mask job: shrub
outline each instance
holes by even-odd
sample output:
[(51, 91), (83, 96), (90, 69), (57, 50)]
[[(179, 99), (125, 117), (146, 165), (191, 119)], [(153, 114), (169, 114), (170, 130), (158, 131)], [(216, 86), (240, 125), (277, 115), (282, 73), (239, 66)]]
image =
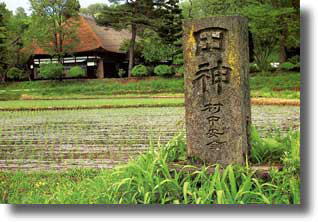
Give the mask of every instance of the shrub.
[(48, 63), (50, 64), (41, 64), (40, 67), (39, 71), (40, 71), (39, 75), (41, 78), (48, 79), (61, 79), (63, 76), (64, 75), (63, 70), (63, 65), (58, 63), (59, 64), (52, 63)]
[(173, 74), (173, 67), (166, 65), (157, 65), (159, 66), (155, 67), (154, 72), (156, 75), (163, 76), (168, 76)]
[(24, 78), (25, 76), (23, 71), (15, 67), (11, 68), (10, 68), (7, 73), (7, 78), (11, 80), (20, 80)]
[(78, 66), (74, 66), (76, 67), (72, 67), (69, 71), (68, 76), (76, 78), (81, 77), (85, 77), (86, 73), (85, 74), (85, 70)]
[(252, 73), (259, 72), (259, 68), (258, 68), (257, 64), (250, 64), (250, 73)]
[(173, 64), (176, 65), (183, 65), (184, 63), (184, 61), (183, 54), (179, 54), (176, 56), (175, 57), (173, 61)]
[(280, 67), (282, 70), (291, 71), (300, 71), (300, 58), (299, 56), (295, 56), (291, 58), (286, 62), (281, 64)]
[(300, 64), (300, 57), (301, 56), (297, 55), (289, 59), (288, 60), (288, 61), (294, 64)]
[(132, 76), (137, 77), (147, 76), (148, 74), (148, 70), (146, 66), (140, 64), (140, 65), (135, 66), (132, 71)]
[(181, 66), (176, 68), (176, 72), (178, 76), (184, 76), (184, 66)]
[(118, 71), (118, 75), (121, 79), (122, 78), (125, 76), (126, 72), (124, 69), (119, 69)]
[(298, 65), (296, 64), (294, 64), (290, 62), (285, 62), (284, 64), (283, 62), (280, 66), (281, 69), (289, 71), (294, 69), (298, 67)]

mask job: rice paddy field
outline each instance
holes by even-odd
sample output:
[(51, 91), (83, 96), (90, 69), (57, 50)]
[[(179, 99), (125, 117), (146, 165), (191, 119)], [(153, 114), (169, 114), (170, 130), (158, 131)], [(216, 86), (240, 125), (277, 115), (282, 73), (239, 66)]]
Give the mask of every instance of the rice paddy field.
[[(149, 149), (149, 143), (160, 143), (164, 144), (171, 140), (177, 133), (185, 131), (184, 118), (184, 107), (158, 107), (154, 108), (132, 108), (110, 109), (75, 110), (35, 111), (0, 112), (0, 171), (15, 170), (35, 171), (44, 170), (53, 170), (62, 171), (72, 168), (110, 168), (134, 158)], [(293, 129), (297, 130), (300, 126), (300, 112), (299, 107), (291, 106), (252, 106), (252, 118), (253, 124), (263, 137), (273, 132), (283, 133)]]

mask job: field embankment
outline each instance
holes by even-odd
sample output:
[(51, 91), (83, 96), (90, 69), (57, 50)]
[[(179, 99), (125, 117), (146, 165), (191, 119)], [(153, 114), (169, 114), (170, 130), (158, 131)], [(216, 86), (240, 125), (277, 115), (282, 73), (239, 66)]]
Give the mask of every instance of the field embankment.
[[(9, 83), (0, 85), (0, 100), (22, 100), (45, 99), (88, 99), (105, 98), (117, 96), (123, 96), (127, 97), (132, 96), (176, 96), (183, 95), (184, 89), (184, 83), (183, 78), (170, 78), (151, 77), (139, 79), (115, 79), (93, 80), (76, 80), (54, 81), (44, 81), (22, 82)], [(300, 99), (300, 73), (277, 73), (265, 75), (256, 75), (251, 77), (250, 82), (251, 94), (253, 98), (271, 98), (294, 99)]]

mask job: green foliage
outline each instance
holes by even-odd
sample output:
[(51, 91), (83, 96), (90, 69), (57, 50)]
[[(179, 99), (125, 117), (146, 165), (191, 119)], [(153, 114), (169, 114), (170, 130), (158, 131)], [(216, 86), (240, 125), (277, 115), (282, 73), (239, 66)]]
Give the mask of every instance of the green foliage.
[[(112, 95), (135, 94), (173, 93), (184, 93), (184, 82), (183, 78), (174, 78), (170, 79), (157, 77), (141, 80), (137, 82), (129, 82), (118, 80), (105, 79), (103, 80), (92, 80), (78, 81), (76, 80), (64, 82), (49, 82), (43, 81), (25, 82), (21, 82), (13, 84), (0, 84), (0, 90), (4, 90), (0, 95), (0, 99), (15, 98), (19, 99), (24, 92), (20, 89), (27, 89), (29, 94), (38, 98), (80, 98), (87, 97), (94, 98)], [(275, 73), (269, 73), (265, 75), (256, 74), (250, 78), (251, 93), (252, 97), (277, 98), (296, 99), (300, 99), (300, 91), (299, 93), (301, 74), (296, 72), (279, 72)]]
[(63, 77), (64, 75), (63, 71), (64, 69), (62, 64), (56, 63), (58, 64), (52, 63), (48, 63), (50, 64), (41, 64), (39, 71), (40, 72), (39, 75), (41, 78), (48, 79), (59, 79)]
[(173, 47), (173, 46), (163, 42), (156, 34), (150, 32), (149, 36), (140, 41), (140, 43), (143, 47), (142, 52), (142, 56), (145, 60), (146, 62), (153, 63), (165, 61), (171, 61), (175, 52), (175, 47)]
[(263, 163), (276, 163), (280, 161), (284, 153), (288, 148), (288, 147), (279, 140), (276, 139), (272, 137), (262, 138), (261, 138), (259, 134), (255, 128), (252, 128), (251, 136), (252, 146), (251, 155), (251, 159), (252, 163), (260, 164)]
[(245, 1), (239, 0), (224, 0), (221, 2), (218, 0), (188, 0), (181, 3), (183, 14), (186, 18), (200, 18), (219, 15), (242, 15), (248, 17), (249, 21), (249, 28), (253, 36), (255, 51), (257, 62), (261, 71), (266, 71), (270, 68), (267, 64), (271, 53), (275, 50), (280, 54), (280, 58), (284, 57), (283, 53), (285, 48), (296, 47), (300, 47), (300, 5), (298, 0), (280, 0), (274, 1), (264, 0), (266, 1), (254, 0)]
[(299, 88), (300, 84), (301, 74), (296, 72), (279, 72), (281, 73), (277, 73), (273, 74), (269, 73), (266, 75), (256, 75), (250, 78), (250, 86), (252, 90), (268, 89), (270, 91), (275, 91), (275, 87), (277, 90), (277, 88), (285, 90), (293, 88)]
[(258, 1), (254, 1), (254, 2), (250, 4), (245, 6), (242, 10), (242, 14), (248, 17), (251, 21), (249, 26), (250, 30), (253, 34), (254, 44), (254, 58), (256, 63), (261, 71), (265, 72), (270, 70), (270, 57), (274, 50), (276, 45), (279, 43), (281, 34), (286, 24), (282, 22), (283, 18), (287, 17), (289, 14), (293, 13), (293, 9), (288, 7), (284, 8), (278, 8), (273, 5), (269, 2), (265, 3), (259, 3)]
[(73, 67), (69, 70), (68, 75), (69, 76), (74, 78), (85, 77), (86, 73), (85, 74), (85, 70), (78, 66), (74, 66), (76, 67)]
[(0, 81), (5, 81), (5, 77), (6, 78), (4, 70), (7, 68), (8, 64), (8, 59), (10, 58), (8, 54), (8, 44), (9, 40), (8, 29), (8, 21), (11, 15), (9, 11), (6, 8), (6, 7), (5, 3), (0, 3), (0, 72), (1, 70), (0, 77)]
[(149, 74), (148, 70), (146, 66), (140, 64), (140, 65), (135, 66), (132, 70), (132, 76), (136, 77), (140, 77), (147, 76)]
[(287, 60), (293, 64), (299, 65), (300, 67), (300, 56), (296, 55), (298, 56), (295, 56)]
[(153, 2), (148, 0), (128, 1), (123, 2), (119, 0), (118, 2), (122, 2), (124, 4), (115, 4), (110, 6), (104, 7), (103, 11), (99, 14), (97, 18), (97, 22), (101, 25), (107, 26), (111, 26), (119, 30), (126, 29), (130, 28), (132, 35), (129, 46), (129, 60), (128, 77), (133, 76), (132, 72), (133, 66), (135, 62), (135, 46), (137, 37), (137, 33), (141, 28), (144, 29), (145, 27), (152, 28), (158, 19), (154, 12), (154, 6)]
[(277, 98), (296, 99), (300, 99), (300, 81), (301, 77), (300, 73), (294, 72), (279, 72), (277, 73), (262, 73), (261, 75), (259, 73), (252, 77), (250, 79), (251, 97)]
[[(267, 72), (269, 71), (271, 67), (270, 64), (270, 60), (269, 60), (273, 45), (268, 47), (267, 47), (266, 43), (263, 44), (259, 42), (256, 45), (256, 47), (254, 49), (255, 56), (254, 57), (255, 62), (259, 71), (263, 72)], [(270, 43), (269, 45), (271, 45)]]
[(24, 93), (21, 89), (28, 89), (28, 94), (35, 97), (40, 98), (93, 98), (107, 96), (125, 95), (130, 94), (139, 95), (163, 93), (183, 93), (184, 82), (183, 79), (175, 79), (177, 78), (170, 79), (155, 77), (157, 78), (149, 78), (137, 81), (132, 81), (107, 79), (101, 80), (91, 80), (89, 79), (84, 81), (80, 80), (75, 80), (59, 82), (53, 81), (35, 81), (21, 82), (13, 84), (0, 84), (0, 90), (4, 90), (6, 91), (0, 94), (0, 98), (6, 99), (12, 97), (19, 99)]
[(156, 12), (158, 16), (160, 22), (158, 22), (158, 27), (155, 29), (158, 35), (164, 44), (170, 47), (172, 51), (172, 57), (182, 53), (182, 40), (181, 42), (182, 36), (182, 21), (183, 17), (182, 15), (182, 11), (179, 5), (180, 1), (178, 0), (160, 0), (156, 2)]
[[(130, 78), (135, 58), (136, 38), (137, 33), (143, 37), (140, 42), (143, 47), (142, 55), (146, 62), (151, 63), (172, 60), (174, 55), (179, 54), (182, 49), (179, 40), (182, 34), (182, 29), (181, 12), (177, 0), (167, 0), (151, 1), (147, 0), (129, 1), (117, 0), (119, 1), (112, 1), (113, 5), (105, 7), (100, 15), (97, 16), (98, 23), (105, 26), (111, 26), (118, 29), (130, 29), (132, 33), (129, 45), (129, 50), (130, 54), (129, 58), (129, 70), (128, 75)], [(146, 32), (151, 32), (152, 34), (147, 36)]]
[(7, 48), (8, 52), (8, 58), (9, 56), (8, 62), (10, 65), (10, 67), (17, 67), (25, 69), (27, 66), (27, 62), (30, 57), (31, 53), (30, 50), (25, 49), (28, 47), (27, 36), (26, 34), (28, 30), (30, 23), (31, 22), (30, 17), (28, 17), (23, 8), (19, 7), (21, 8), (17, 8), (15, 15), (10, 17), (9, 21), (8, 22), (8, 35), (10, 39), (10, 41)]
[(282, 70), (286, 70), (289, 71), (299, 67), (299, 65), (291, 63), (292, 62), (286, 62), (279, 65), (281, 66), (279, 66)]
[(15, 67), (11, 68), (10, 68), (7, 73), (7, 78), (11, 80), (21, 80), (25, 78), (24, 71)]
[(156, 75), (161, 76), (171, 76), (173, 73), (174, 75), (173, 68), (174, 67), (167, 65), (159, 65), (155, 67), (154, 72)]
[(176, 70), (176, 74), (180, 76), (183, 76), (184, 74), (184, 70), (185, 72), (184, 67), (185, 66), (179, 66), (181, 67), (177, 67)]
[(300, 159), (300, 133), (299, 131), (294, 133), (289, 133), (285, 139), (284, 138), (284, 143), (291, 149), (286, 150), (282, 158), (282, 161), (284, 165), (289, 170), (295, 173), (299, 173), (300, 171), (301, 160)]
[(158, 34), (165, 43), (178, 45), (177, 41), (181, 38), (182, 38), (182, 21), (183, 17), (182, 15), (182, 11), (179, 5), (179, 0), (158, 0), (156, 6), (157, 13), (160, 17), (161, 22), (159, 25), (157, 29)]
[[(209, 173), (209, 167), (205, 166), (199, 167), (187, 165), (180, 165), (181, 171), (171, 168), (171, 162), (183, 160), (186, 158), (186, 147), (184, 135), (180, 134), (166, 145), (150, 146), (150, 151), (142, 155), (138, 158), (113, 170), (98, 170), (78, 169), (60, 173), (31, 173), (26, 173), (4, 172), (0, 173), (0, 202), (14, 204), (30, 204), (34, 203), (49, 204), (174, 204), (300, 204), (300, 185), (299, 172), (293, 170), (289, 167), (281, 171), (272, 170), (267, 179), (259, 179), (249, 167), (229, 166), (224, 169), (216, 165), (213, 174)], [(290, 148), (286, 148), (286, 153), (291, 153)], [(295, 146), (299, 151), (299, 142)], [(294, 141), (300, 139), (292, 136)], [(187, 171), (190, 167), (194, 171)]]
[(118, 71), (118, 75), (121, 79), (122, 78), (125, 76), (126, 72), (124, 69), (119, 69)]
[(300, 58), (299, 56), (295, 56), (291, 58), (286, 62), (281, 64), (280, 63), (280, 68), (283, 70), (289, 71), (293, 70), (297, 70), (298, 72), (300, 69)]
[[(135, 50), (134, 48), (135, 57), (139, 58), (142, 57), (143, 44), (143, 40), (139, 40), (141, 41), (136, 41), (135, 44)], [(129, 53), (131, 41), (129, 40), (123, 40), (120, 46), (120, 50), (124, 52)]]
[(108, 6), (107, 5), (103, 3), (95, 3), (90, 5), (86, 8), (81, 8), (80, 11), (82, 14), (88, 15), (94, 17), (98, 17), (102, 11), (104, 7)]
[(43, 109), (47, 110), (66, 109), (79, 109), (92, 108), (96, 109), (101, 108), (131, 108), (154, 107), (184, 107), (184, 98), (157, 98), (155, 99), (148, 95), (146, 98), (139, 98), (136, 95), (135, 98), (123, 98), (119, 97), (117, 98), (111, 97), (111, 99), (83, 99), (53, 100), (52, 99), (48, 100), (18, 100), (0, 101), (0, 109), (6, 109), (12, 111), (17, 111), (22, 109), (31, 110), (39, 110)]
[(184, 64), (184, 60), (182, 52), (181, 54), (176, 55), (173, 60), (173, 64), (176, 65), (183, 65)]
[(253, 63), (254, 64), (250, 64), (249, 68), (250, 66), (250, 73), (260, 72), (258, 71), (260, 71), (257, 64)]
[(60, 58), (66, 54), (71, 52), (77, 45), (79, 41), (77, 34), (79, 23), (78, 15), (80, 6), (78, 0), (57, 0), (53, 1), (49, 0), (30, 0), (31, 7), (32, 11), (32, 21), (29, 29), (27, 34), (28, 38), (29, 44), (34, 44), (34, 40), (37, 45), (43, 49), (49, 54), (53, 56)]

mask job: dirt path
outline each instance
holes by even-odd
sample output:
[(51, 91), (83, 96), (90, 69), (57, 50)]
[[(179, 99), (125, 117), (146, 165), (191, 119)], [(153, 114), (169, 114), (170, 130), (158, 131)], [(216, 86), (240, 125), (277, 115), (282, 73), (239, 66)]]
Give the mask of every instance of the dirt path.
[[(148, 150), (150, 141), (156, 144), (159, 142), (163, 144), (170, 140), (178, 132), (184, 131), (184, 107), (167, 107), (165, 108), (153, 108), (93, 110), (36, 111), (30, 112), (1, 112), (0, 121), (0, 170), (58, 170), (76, 167), (111, 168), (120, 163), (126, 162), (137, 155)], [(291, 129), (299, 129), (299, 107), (291, 106), (253, 106), (252, 117), (253, 123), (263, 135), (275, 131), (285, 132)]]

